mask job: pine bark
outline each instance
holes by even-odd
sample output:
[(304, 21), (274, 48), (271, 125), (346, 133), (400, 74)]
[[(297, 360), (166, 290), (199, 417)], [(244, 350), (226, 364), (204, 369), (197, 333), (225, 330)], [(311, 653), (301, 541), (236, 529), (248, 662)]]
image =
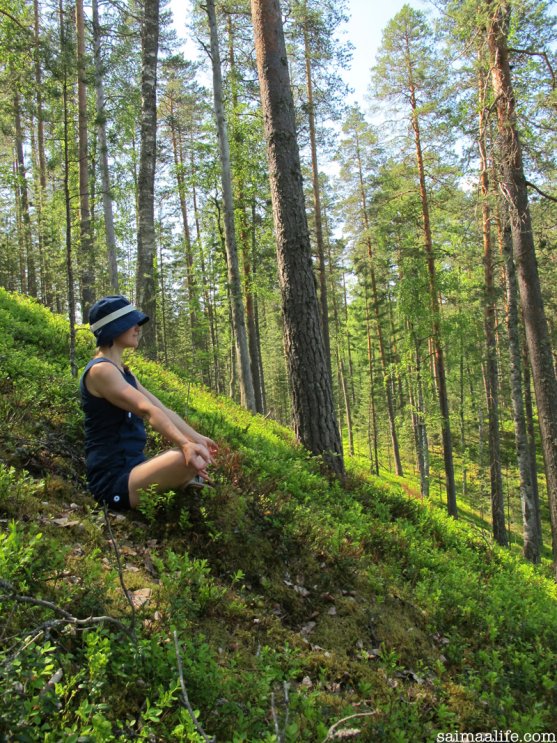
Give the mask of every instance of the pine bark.
[(137, 188), (138, 214), (138, 242), (136, 284), (136, 303), (150, 318), (150, 322), (146, 323), (143, 330), (143, 343), (146, 355), (151, 358), (156, 358), (157, 351), (156, 334), (156, 285), (155, 272), (156, 242), (154, 212), (154, 193), (156, 160), (157, 124), (156, 92), (159, 31), (159, 0), (144, 0), (144, 9), (142, 33), (142, 65), (141, 84), (142, 102), (140, 132), (140, 158)]
[(291, 388), (294, 424), (297, 437), (313, 454), (322, 454), (330, 470), (342, 476), (344, 471), (341, 440), (335, 414), (331, 382), (322, 334), (305, 207), (300, 161), (295, 125), (294, 110), (279, 0), (252, 0), (252, 16), (266, 140), (277, 249), (277, 254), (284, 321), (285, 343)]
[(508, 4), (502, 5), (487, 1), (486, 8), (492, 12), (487, 31), (487, 39), (497, 113), (502, 176), (501, 190), (509, 208), (514, 255), (529, 355), (534, 383), (546, 470), (555, 575), (557, 576), (557, 384), (536, 258), (521, 145), (516, 122), (516, 112), (507, 45), (510, 11)]

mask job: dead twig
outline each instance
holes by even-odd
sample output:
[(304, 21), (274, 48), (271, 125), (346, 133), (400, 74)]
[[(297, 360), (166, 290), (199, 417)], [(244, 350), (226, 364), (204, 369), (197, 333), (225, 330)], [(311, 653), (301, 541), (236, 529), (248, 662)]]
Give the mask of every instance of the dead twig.
[(184, 705), (188, 711), (196, 729), (199, 734), (207, 743), (214, 743), (215, 738), (209, 738), (201, 726), (193, 709), (189, 700), (184, 678), (183, 667), (179, 642), (176, 630), (174, 630), (173, 635), (180, 683), (182, 694), (182, 700)]
[(341, 725), (351, 720), (358, 718), (368, 717), (377, 715), (377, 711), (370, 712), (357, 713), (343, 718), (332, 725), (329, 729), (326, 737), (321, 743), (325, 743), (335, 737), (334, 734), (335, 730)]
[(110, 521), (108, 515), (108, 508), (105, 502), (103, 510), (105, 521), (116, 559), (119, 580), (122, 590), (131, 610), (131, 634), (135, 640), (136, 612), (135, 607), (131, 596), (125, 584), (123, 573), (123, 569), (119, 549), (111, 527)]
[(289, 720), (290, 709), (289, 690), (289, 684), (285, 681), (283, 684), (283, 690), (285, 710), (285, 715), (281, 732), (280, 728), (275, 703), (275, 696), (273, 691), (271, 694), (271, 710), (277, 739), (279, 743), (284, 743), (287, 728)]
[(17, 603), (40, 607), (58, 614), (60, 618), (48, 620), (31, 630), (26, 632), (24, 637), (11, 653), (11, 654), (3, 659), (1, 666), (9, 665), (28, 647), (39, 639), (44, 633), (48, 633), (51, 629), (73, 626), (77, 628), (84, 629), (100, 624), (111, 624), (135, 641), (135, 636), (126, 625), (119, 620), (108, 615), (92, 616), (82, 618), (76, 617), (66, 610), (50, 601), (16, 593), (11, 583), (0, 578), (0, 587), (8, 592), (0, 595), (0, 601), (12, 601)]

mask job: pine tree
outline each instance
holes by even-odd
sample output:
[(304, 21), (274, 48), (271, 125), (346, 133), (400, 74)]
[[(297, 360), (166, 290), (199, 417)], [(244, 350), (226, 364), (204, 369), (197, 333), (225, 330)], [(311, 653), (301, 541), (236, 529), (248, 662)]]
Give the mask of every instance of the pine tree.
[(254, 28), (258, 72), (264, 118), (279, 267), (279, 280), (282, 292), (286, 350), (292, 394), (295, 431), (301, 442), (315, 454), (321, 454), (332, 471), (342, 475), (344, 469), (341, 443), (334, 410), (331, 381), (321, 332), (315, 283), (311, 263), (311, 256), (293, 108), (280, 6), (278, 0), (252, 0), (252, 20)]
[(431, 52), (431, 35), (423, 13), (413, 10), (407, 4), (388, 25), (385, 31), (375, 70), (376, 91), (381, 98), (403, 100), (408, 107), (408, 117), (413, 133), (422, 217), (422, 238), (428, 272), (431, 315), (431, 333), (441, 421), (448, 513), (454, 517), (458, 516), (454, 471), (453, 453), (446, 374), (445, 356), (441, 334), (441, 313), (435, 253), (430, 215), (430, 207), (424, 162), (421, 125), (424, 111), (431, 108), (431, 80), (435, 73), (440, 74), (440, 69)]

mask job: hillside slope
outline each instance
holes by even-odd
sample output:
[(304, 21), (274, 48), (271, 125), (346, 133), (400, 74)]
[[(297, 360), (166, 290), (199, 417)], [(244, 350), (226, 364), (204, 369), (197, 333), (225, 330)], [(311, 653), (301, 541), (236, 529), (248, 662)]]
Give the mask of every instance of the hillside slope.
[[(551, 731), (557, 727), (557, 593), (555, 585), (537, 571), (446, 516), (377, 481), (352, 473), (344, 487), (327, 479), (286, 429), (213, 396), (136, 354), (129, 362), (134, 371), (159, 397), (220, 443), (215, 489), (146, 499), (141, 514), (104, 514), (84, 489), (82, 424), (76, 384), (66, 364), (68, 323), (26, 298), (0, 291), (0, 739), (19, 741), (109, 741), (122, 738), (155, 741), (320, 741), (344, 738), (365, 741), (434, 741), (439, 732), (510, 729), (519, 734)], [(88, 330), (78, 331), (78, 361), (82, 367), (93, 351)]]

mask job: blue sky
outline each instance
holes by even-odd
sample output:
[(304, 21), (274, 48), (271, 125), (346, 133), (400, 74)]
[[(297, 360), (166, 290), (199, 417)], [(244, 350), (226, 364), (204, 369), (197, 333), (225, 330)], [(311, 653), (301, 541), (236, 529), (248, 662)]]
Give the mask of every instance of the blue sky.
[[(362, 104), (368, 85), (370, 69), (373, 63), (376, 51), (381, 42), (382, 31), (388, 22), (400, 9), (406, 2), (416, 7), (424, 7), (424, 3), (419, 0), (349, 0), (349, 13), (351, 17), (346, 27), (346, 36), (354, 45), (353, 59), (351, 69), (345, 73), (346, 82), (355, 90), (354, 100)], [(183, 0), (171, 0), (170, 5), (174, 15), (177, 31), (182, 38), (187, 38), (184, 23), (184, 9), (189, 16), (189, 10)], [(195, 56), (192, 42), (186, 42), (186, 56)]]
[(350, 40), (354, 46), (353, 59), (350, 71), (345, 74), (345, 80), (355, 91), (354, 99), (361, 104), (366, 93), (370, 75), (370, 69), (373, 64), (376, 51), (381, 42), (382, 32), (388, 22), (402, 7), (406, 2), (414, 6), (418, 6), (418, 2), (409, 2), (409, 0), (349, 0), (351, 18), (346, 27), (347, 31), (346, 38)]

